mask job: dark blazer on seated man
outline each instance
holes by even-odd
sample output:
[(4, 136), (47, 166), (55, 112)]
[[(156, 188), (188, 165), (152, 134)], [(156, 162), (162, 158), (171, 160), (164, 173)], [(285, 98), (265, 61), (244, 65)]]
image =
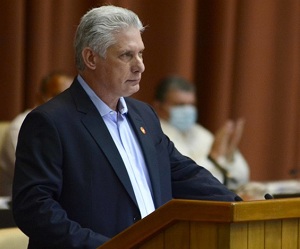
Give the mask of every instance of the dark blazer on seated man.
[[(140, 214), (129, 178), (120, 155), (101, 116), (76, 79), (70, 88), (47, 103), (37, 108), (28, 115), (22, 126), (18, 144), (17, 157), (14, 185), (14, 211), (17, 223), (27, 234), (38, 233), (38, 238), (42, 241), (71, 241), (75, 244), (85, 243), (96, 246), (106, 241), (140, 219)], [(184, 198), (208, 200), (234, 201), (236, 196), (220, 183), (205, 169), (196, 165), (192, 160), (180, 154), (169, 139), (161, 130), (159, 120), (151, 107), (146, 104), (130, 98), (126, 98), (128, 109), (128, 117), (142, 148), (151, 180), (155, 209), (174, 198)], [(31, 241), (33, 248), (39, 248), (39, 241)]]

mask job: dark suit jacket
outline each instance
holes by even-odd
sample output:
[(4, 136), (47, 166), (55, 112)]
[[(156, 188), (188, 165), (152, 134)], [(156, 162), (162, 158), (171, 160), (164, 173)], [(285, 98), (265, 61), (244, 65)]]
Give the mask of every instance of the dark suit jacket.
[[(43, 105), (39, 106), (28, 115), (23, 124), (20, 132), (16, 154), (16, 165), (13, 192), (13, 210), (16, 223), (30, 238), (29, 248), (96, 248), (141, 218), (131, 184), (126, 170), (120, 155), (101, 116), (76, 79), (70, 88)], [(141, 145), (144, 155), (152, 185), (155, 208), (159, 207), (173, 198), (184, 198), (229, 201), (233, 201), (236, 195), (228, 190), (213, 177), (209, 172), (178, 152), (171, 141), (162, 132), (159, 121), (154, 111), (149, 105), (127, 97), (126, 102), (128, 106), (128, 117)], [(141, 126), (146, 130), (145, 134), (140, 130)]]

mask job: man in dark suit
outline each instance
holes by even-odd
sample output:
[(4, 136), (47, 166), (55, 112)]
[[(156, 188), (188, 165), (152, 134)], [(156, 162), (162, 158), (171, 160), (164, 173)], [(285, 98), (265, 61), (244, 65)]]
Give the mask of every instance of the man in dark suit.
[(13, 193), (13, 209), (16, 223), (30, 239), (29, 248), (82, 248), (95, 249), (123, 230), (173, 198), (184, 198), (210, 200), (233, 201), (238, 198), (203, 168), (196, 165), (194, 161), (180, 154), (161, 129), (159, 121), (151, 106), (127, 97), (139, 90), (141, 75), (145, 69), (142, 55), (144, 48), (141, 34), (144, 29), (138, 17), (132, 11), (112, 6), (106, 6), (90, 10), (82, 19), (78, 27), (75, 39), (76, 63), (79, 73), (70, 88), (45, 104), (38, 107), (28, 115), (21, 128), (16, 155), (16, 166)]

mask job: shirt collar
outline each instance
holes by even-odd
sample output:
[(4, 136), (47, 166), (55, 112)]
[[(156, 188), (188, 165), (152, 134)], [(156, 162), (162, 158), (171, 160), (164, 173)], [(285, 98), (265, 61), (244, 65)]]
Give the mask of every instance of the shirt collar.
[[(115, 112), (115, 110), (113, 110), (99, 98), (96, 94), (84, 80), (81, 75), (78, 75), (77, 78), (80, 84), (88, 95), (98, 110), (101, 116), (104, 116), (112, 112)], [(126, 114), (128, 111), (127, 105), (125, 100), (124, 97), (120, 97), (117, 108), (118, 108), (118, 112), (121, 114)]]

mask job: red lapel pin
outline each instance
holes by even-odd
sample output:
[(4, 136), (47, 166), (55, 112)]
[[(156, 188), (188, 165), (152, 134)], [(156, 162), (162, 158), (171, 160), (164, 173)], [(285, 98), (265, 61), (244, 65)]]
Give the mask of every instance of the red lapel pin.
[(140, 127), (141, 132), (144, 134), (146, 134), (146, 130), (142, 127)]

